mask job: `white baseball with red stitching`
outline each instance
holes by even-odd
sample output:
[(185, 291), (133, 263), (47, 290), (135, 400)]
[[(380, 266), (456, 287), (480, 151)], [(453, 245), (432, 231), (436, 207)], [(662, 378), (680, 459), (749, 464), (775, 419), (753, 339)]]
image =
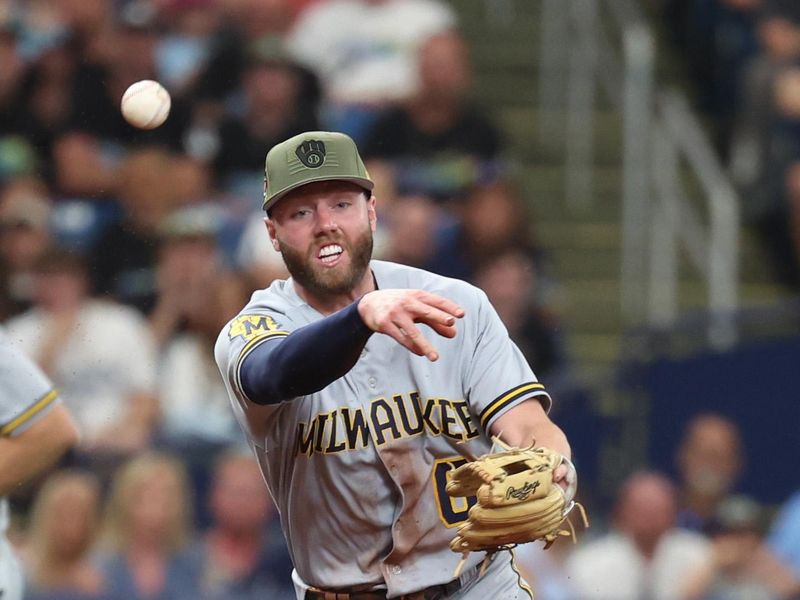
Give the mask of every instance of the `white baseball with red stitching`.
[(121, 101), (121, 111), (125, 119), (133, 126), (143, 129), (153, 129), (161, 125), (166, 119), (169, 114), (171, 106), (171, 97), (167, 90), (159, 83), (153, 80), (141, 80), (131, 85), (125, 92)]

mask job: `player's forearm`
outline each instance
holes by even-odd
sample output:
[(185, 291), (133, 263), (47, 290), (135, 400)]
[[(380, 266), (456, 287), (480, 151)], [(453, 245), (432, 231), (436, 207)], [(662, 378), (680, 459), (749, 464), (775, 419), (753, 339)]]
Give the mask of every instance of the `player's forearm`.
[(536, 446), (548, 447), (560, 453), (567, 458), (571, 458), (571, 449), (565, 434), (546, 414), (541, 404), (535, 397), (517, 405), (501, 416), (493, 423), (491, 430), (493, 435), (498, 435), (506, 444), (519, 447), (525, 447), (535, 442)]
[(268, 341), (255, 348), (244, 360), (240, 369), (242, 390), (250, 400), (258, 404), (270, 404), (319, 391), (348, 372), (355, 364), (372, 332), (362, 321), (355, 303), (348, 307), (325, 318), (296, 330), (286, 337)]
[(0, 496), (5, 495), (45, 470), (59, 459), (66, 451), (78, 442), (78, 432), (76, 426), (63, 406), (58, 405), (16, 437), (0, 437)]

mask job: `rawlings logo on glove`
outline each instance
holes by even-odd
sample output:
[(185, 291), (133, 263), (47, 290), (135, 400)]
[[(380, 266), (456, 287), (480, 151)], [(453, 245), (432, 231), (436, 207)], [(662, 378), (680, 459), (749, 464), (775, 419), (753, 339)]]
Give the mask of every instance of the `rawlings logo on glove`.
[[(506, 447), (506, 451), (482, 456), (452, 471), (446, 489), (447, 494), (454, 497), (476, 496), (478, 502), (469, 511), (467, 521), (459, 527), (457, 534), (450, 545), (452, 550), (463, 554), (462, 560), (456, 570), (457, 577), (469, 553), (473, 551), (487, 551), (487, 557), (497, 551), (540, 539), (544, 540), (546, 549), (560, 536), (574, 536), (574, 530), (567, 517), (574, 507), (578, 505), (585, 526), (589, 526), (583, 507), (573, 500), (577, 485), (575, 470), (570, 461), (551, 449), (531, 447), (522, 449)], [(567, 479), (569, 484), (566, 490), (553, 481), (553, 471), (564, 462), (570, 467)], [(569, 529), (561, 527), (566, 522)]]

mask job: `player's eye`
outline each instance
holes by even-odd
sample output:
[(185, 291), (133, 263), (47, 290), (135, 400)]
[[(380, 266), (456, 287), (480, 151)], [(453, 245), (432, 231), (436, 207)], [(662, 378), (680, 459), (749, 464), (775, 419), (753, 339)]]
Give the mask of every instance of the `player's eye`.
[(299, 209), (295, 211), (290, 215), (292, 219), (299, 219), (307, 216), (312, 212), (308, 209)]
[(342, 209), (347, 208), (352, 205), (352, 203), (348, 201), (341, 201), (336, 203), (336, 208)]

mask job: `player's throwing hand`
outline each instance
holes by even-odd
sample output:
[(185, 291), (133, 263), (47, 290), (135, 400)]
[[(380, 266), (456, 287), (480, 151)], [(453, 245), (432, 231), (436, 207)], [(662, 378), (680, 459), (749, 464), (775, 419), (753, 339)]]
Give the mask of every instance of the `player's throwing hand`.
[(439, 354), (414, 323), (422, 323), (429, 326), (441, 336), (452, 338), (456, 335), (455, 321), (465, 315), (464, 310), (458, 304), (435, 294), (421, 290), (407, 289), (389, 289), (373, 291), (363, 296), (358, 305), (359, 313), (367, 326), (374, 331), (388, 335), (415, 354), (426, 357), (431, 361), (437, 361)]

